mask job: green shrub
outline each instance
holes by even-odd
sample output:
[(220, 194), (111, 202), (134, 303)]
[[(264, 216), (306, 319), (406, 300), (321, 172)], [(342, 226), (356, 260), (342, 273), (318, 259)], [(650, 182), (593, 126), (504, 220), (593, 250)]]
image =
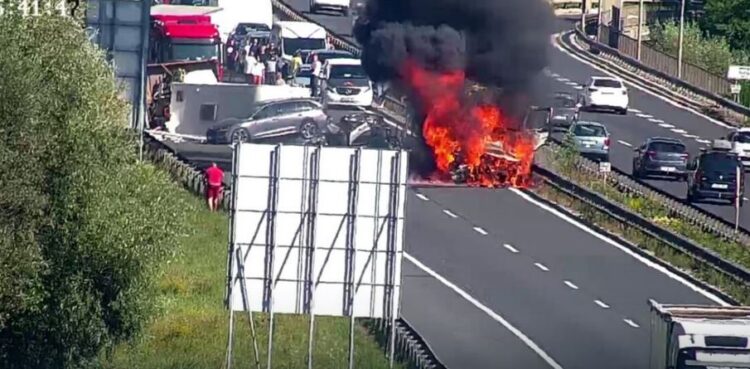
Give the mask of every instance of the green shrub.
[(112, 71), (105, 62), (102, 54), (87, 41), (80, 26), (72, 21), (56, 17), (34, 17), (22, 19), (7, 14), (0, 18), (0, 163), (0, 301), (0, 368), (74, 368), (87, 366), (106, 348), (134, 336), (148, 319), (153, 305), (153, 281), (162, 264), (170, 259), (185, 204), (170, 195), (176, 188), (162, 172), (137, 161), (135, 137), (126, 130), (128, 106), (119, 98)]

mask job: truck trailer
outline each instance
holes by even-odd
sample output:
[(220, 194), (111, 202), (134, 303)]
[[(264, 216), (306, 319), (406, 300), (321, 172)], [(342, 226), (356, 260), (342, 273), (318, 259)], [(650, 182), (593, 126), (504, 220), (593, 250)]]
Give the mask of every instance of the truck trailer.
[(650, 369), (743, 369), (750, 368), (750, 307), (723, 306), (681, 305), (661, 304), (653, 300), (649, 300), (651, 315), (651, 328)]

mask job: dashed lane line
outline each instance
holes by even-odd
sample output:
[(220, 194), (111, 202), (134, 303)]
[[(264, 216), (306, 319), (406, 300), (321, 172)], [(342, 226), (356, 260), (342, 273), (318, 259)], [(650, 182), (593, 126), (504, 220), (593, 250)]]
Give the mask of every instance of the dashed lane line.
[(443, 212), (447, 215), (452, 218), (457, 218), (457, 215), (450, 211), (451, 210), (444, 209)]
[(424, 195), (420, 193), (417, 193), (416, 196), (422, 200), (425, 201), (429, 201), (429, 198)]
[(519, 253), (519, 251), (511, 245), (509, 244), (505, 244), (502, 246), (508, 250), (513, 253)]
[(682, 134), (682, 136), (687, 138), (694, 139), (699, 138), (699, 136), (691, 134), (684, 133), (686, 134)]
[(672, 132), (680, 134), (684, 134), (688, 132), (683, 129), (674, 128), (670, 130), (672, 131)]
[(555, 78), (560, 82), (564, 82), (562, 83), (569, 82), (571, 81), (568, 78), (562, 77), (557, 77), (559, 78)]
[(638, 109), (633, 108), (629, 108), (629, 112), (630, 111), (634, 113), (642, 113), (642, 111)]
[(655, 123), (664, 123), (665, 121), (661, 119), (655, 118), (649, 118), (648, 121)]
[(711, 142), (708, 140), (698, 138), (695, 140), (699, 143), (704, 144), (708, 144)]
[(630, 326), (634, 328), (639, 328), (639, 325), (632, 320), (627, 318), (622, 320)]
[(577, 290), (579, 289), (579, 287), (571, 282), (567, 280), (565, 280), (564, 283), (569, 287), (572, 289)]
[(653, 116), (649, 114), (639, 113), (635, 115), (641, 118), (653, 118)]
[(618, 140), (617, 142), (623, 145), (628, 147), (632, 147), (632, 144), (631, 144), (627, 142), (622, 140)]
[(609, 309), (610, 307), (610, 306), (599, 300), (595, 300), (594, 302), (599, 306), (604, 309)]
[(507, 329), (524, 343), (528, 347), (532, 350), (553, 369), (563, 369), (563, 367), (558, 363), (539, 346), (521, 331), (510, 323), (504, 318), (460, 288), (419, 261), (408, 253), (404, 252), (403, 257), (453, 291)]
[(480, 227), (473, 227), (473, 228), (476, 232), (481, 234), (484, 235), (488, 235), (488, 232), (486, 231)]
[(671, 124), (666, 123), (663, 123), (659, 124), (660, 127), (665, 128), (674, 128), (675, 126)]
[(544, 265), (540, 263), (535, 263), (534, 265), (541, 270), (546, 272), (549, 271), (549, 268)]

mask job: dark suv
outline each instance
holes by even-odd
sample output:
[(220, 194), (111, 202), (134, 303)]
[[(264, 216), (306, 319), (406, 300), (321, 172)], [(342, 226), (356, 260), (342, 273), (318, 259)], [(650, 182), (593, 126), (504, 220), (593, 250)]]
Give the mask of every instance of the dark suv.
[(740, 169), (739, 186), (739, 195), (740, 205), (743, 205), (744, 181), (742, 165), (737, 155), (729, 151), (712, 149), (713, 150), (704, 151), (690, 162), (688, 166), (688, 183), (687, 202), (694, 202), (703, 199), (725, 199), (733, 203), (736, 199), (737, 194), (738, 168)]

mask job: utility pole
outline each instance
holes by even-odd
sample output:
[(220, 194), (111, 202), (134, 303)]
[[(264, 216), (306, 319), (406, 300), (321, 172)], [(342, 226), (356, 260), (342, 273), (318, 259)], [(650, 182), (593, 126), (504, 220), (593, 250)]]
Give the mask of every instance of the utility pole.
[(682, 78), (682, 66), (683, 52), (684, 30), (684, 18), (685, 12), (686, 0), (681, 0), (680, 24), (678, 46), (678, 66), (677, 79)]
[(639, 0), (638, 17), (638, 25), (637, 30), (638, 34), (637, 39), (637, 60), (640, 61), (641, 59), (642, 44), (643, 22), (644, 8), (643, 10), (644, 4), (644, 0)]
[(585, 5), (587, 5), (587, 1), (591, 1), (589, 0), (581, 0), (581, 13), (582, 11), (581, 18), (581, 27), (585, 37), (586, 33), (586, 22), (585, 24), (586, 19), (586, 15), (588, 7)]
[(599, 42), (601, 42), (601, 33), (603, 17), (604, 5), (605, 0), (599, 0), (598, 6), (598, 10), (597, 31), (596, 35), (598, 43)]

